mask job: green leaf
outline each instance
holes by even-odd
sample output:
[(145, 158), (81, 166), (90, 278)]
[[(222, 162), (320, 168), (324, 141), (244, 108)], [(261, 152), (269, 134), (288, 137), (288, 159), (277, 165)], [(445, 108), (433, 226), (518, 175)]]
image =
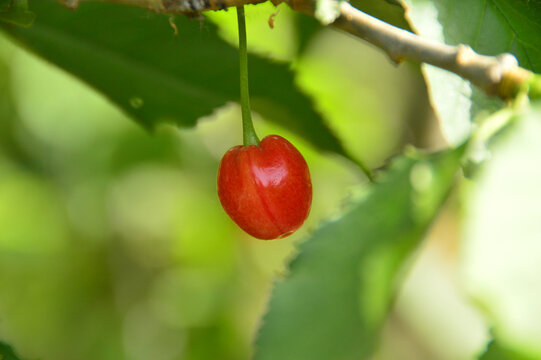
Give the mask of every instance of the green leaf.
[(5, 343), (1, 341), (0, 342), (0, 360), (20, 360), (20, 359), (15, 353), (12, 347)]
[(379, 332), (394, 294), (398, 271), (406, 258), (416, 248), (451, 188), (464, 150), (460, 148), (431, 155), (412, 154), (394, 161), (388, 173), (375, 183), (366, 196), (354, 204), (344, 216), (321, 227), (311, 238), (301, 245), (299, 255), (290, 265), (290, 273), (286, 279), (277, 283), (256, 344), (256, 360), (346, 360), (366, 358), (373, 350)]
[(0, 21), (2, 21), (13, 24), (27, 27), (31, 25), (35, 19), (35, 14), (28, 10), (28, 0), (0, 0)]
[(489, 148), (491, 159), (485, 162), (477, 174), (476, 181), (470, 188), (471, 194), (468, 215), (465, 219), (464, 230), (464, 241), (462, 246), (461, 273), (469, 293), (482, 307), (487, 316), (494, 324), (498, 332), (498, 338), (514, 349), (524, 348), (535, 354), (534, 358), (541, 359), (541, 329), (539, 325), (541, 321), (541, 284), (538, 280), (541, 268), (541, 225), (539, 214), (539, 205), (541, 201), (541, 169), (538, 165), (541, 154), (541, 104), (537, 104), (527, 111), (514, 117), (510, 126), (499, 132), (496, 138), (491, 141)]
[[(183, 126), (194, 126), (198, 118), (212, 113), (215, 109), (239, 98), (238, 51), (218, 37), (214, 24), (179, 17), (175, 20), (179, 35), (175, 36), (166, 16), (157, 15), (139, 8), (103, 3), (82, 3), (76, 11), (69, 11), (55, 2), (35, 0), (30, 5), (39, 17), (31, 28), (26, 29), (2, 25), (3, 29), (33, 51), (79, 77), (103, 93), (145, 127), (152, 128), (158, 123), (166, 121)], [(249, 56), (250, 87), (253, 108), (267, 119), (283, 126), (299, 134), (321, 149), (345, 155), (343, 147), (313, 108), (311, 100), (297, 89), (288, 65), (275, 63), (257, 56)]]
[[(491, 26), (485, 26), (480, 30), (479, 39), (479, 50), (485, 53), (495, 55), (502, 48), (516, 56), (521, 66), (529, 69), (537, 73), (541, 72), (541, 2), (537, 1), (523, 0), (492, 0), (488, 2), (486, 20), (498, 19), (498, 27), (503, 33), (504, 39), (511, 41), (504, 45), (492, 31)], [(496, 38), (498, 41), (498, 46), (493, 45)]]
[[(516, 56), (521, 66), (525, 67), (535, 72), (541, 72), (541, 5), (540, 1), (514, 0), (458, 0), (451, 2), (443, 0), (405, 0), (406, 4), (410, 7), (408, 14), (415, 27), (425, 36), (431, 36), (428, 32), (429, 26), (433, 27), (436, 21), (440, 28), (432, 37), (436, 36), (443, 39), (447, 44), (456, 45), (460, 43), (469, 45), (477, 51), (485, 55), (497, 55), (504, 52), (510, 52)], [(426, 19), (420, 19), (421, 15), (425, 15)]]
[[(514, 53), (521, 65), (534, 71), (541, 71), (541, 5), (538, 1), (514, 0), (458, 0), (450, 2), (443, 0), (404, 0), (407, 6), (410, 23), (420, 35), (453, 45), (461, 43), (469, 45), (480, 54), (495, 55), (506, 52)], [(431, 99), (441, 120), (443, 133), (451, 144), (461, 143), (470, 131), (470, 122), (480, 112), (491, 112), (503, 104), (493, 99), (489, 99), (479, 90), (457, 76), (425, 64), (423, 68), (431, 91)]]

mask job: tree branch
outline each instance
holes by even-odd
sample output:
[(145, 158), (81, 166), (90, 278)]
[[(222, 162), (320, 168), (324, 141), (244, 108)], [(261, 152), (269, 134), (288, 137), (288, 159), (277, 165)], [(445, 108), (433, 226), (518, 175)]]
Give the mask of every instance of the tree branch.
[[(514, 97), (524, 84), (533, 76), (531, 72), (518, 66), (518, 62), (514, 56), (508, 53), (495, 56), (485, 56), (477, 54), (471, 47), (465, 45), (451, 46), (427, 39), (379, 20), (355, 8), (345, 1), (340, 4), (340, 15), (332, 25), (346, 31), (371, 43), (385, 51), (393, 61), (400, 62), (406, 59), (427, 63), (452, 72), (468, 80), (482, 89), (489, 95), (495, 95), (505, 99)], [(314, 5), (304, 0), (291, 0), (290, 5), (293, 9), (310, 15), (314, 14)]]
[[(488, 94), (507, 99), (514, 97), (524, 85), (532, 79), (533, 73), (518, 66), (516, 58), (511, 54), (503, 54), (496, 56), (487, 56), (479, 55), (467, 45), (451, 46), (432, 41), (379, 20), (353, 7), (345, 1), (340, 4), (340, 15), (332, 25), (346, 31), (371, 43), (385, 51), (394, 62), (400, 62), (406, 59), (427, 63), (452, 72), (471, 82), (482, 89)], [(228, 7), (259, 3), (266, 0), (101, 0), (104, 1), (139, 6), (156, 12), (195, 15), (203, 11), (224, 9)], [(285, 2), (294, 10), (313, 16), (315, 11), (315, 0), (270, 0), (276, 5)], [(84, 1), (97, 1), (95, 0), (58, 0), (63, 4), (74, 8)]]

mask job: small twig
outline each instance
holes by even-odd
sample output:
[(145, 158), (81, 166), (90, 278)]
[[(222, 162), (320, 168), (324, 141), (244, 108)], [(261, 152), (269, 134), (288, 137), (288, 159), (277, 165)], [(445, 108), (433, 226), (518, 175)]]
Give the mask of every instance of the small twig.
[[(516, 58), (510, 54), (503, 54), (496, 56), (484, 56), (478, 54), (467, 45), (451, 46), (429, 40), (379, 20), (351, 6), (348, 2), (344, 1), (340, 6), (340, 15), (332, 25), (346, 31), (371, 43), (385, 51), (393, 61), (399, 62), (407, 59), (430, 64), (440, 68), (448, 70), (470, 81), (482, 89), (488, 94), (498, 96), (505, 99), (514, 97), (532, 77), (533, 73), (523, 68), (519, 67)], [(224, 9), (228, 7), (260, 3), (266, 0), (101, 0), (109, 2), (140, 6), (156, 12), (194, 15), (203, 11)], [(293, 9), (314, 16), (315, 6), (315, 0), (270, 0), (276, 5), (284, 1)], [(75, 8), (82, 2), (95, 0), (57, 0), (66, 5)]]

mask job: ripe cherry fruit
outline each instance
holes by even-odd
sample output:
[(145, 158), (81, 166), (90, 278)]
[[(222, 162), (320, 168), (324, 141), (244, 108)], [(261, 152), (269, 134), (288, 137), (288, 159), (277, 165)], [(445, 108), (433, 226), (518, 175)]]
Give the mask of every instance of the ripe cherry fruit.
[(308, 166), (299, 151), (288, 140), (276, 135), (271, 135), (264, 138), (259, 145), (236, 146), (227, 151), (220, 164), (217, 182), (219, 199), (226, 212), (236, 224), (249, 234), (257, 238), (266, 240), (285, 237), (290, 235), (302, 225), (309, 213), (312, 200), (312, 186)]

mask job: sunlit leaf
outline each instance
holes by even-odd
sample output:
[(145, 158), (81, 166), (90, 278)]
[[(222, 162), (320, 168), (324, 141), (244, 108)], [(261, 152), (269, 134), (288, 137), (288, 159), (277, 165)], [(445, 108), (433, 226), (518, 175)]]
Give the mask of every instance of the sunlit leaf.
[(395, 160), (388, 173), (377, 182), (366, 196), (355, 204), (344, 216), (323, 226), (299, 248), (300, 253), (290, 266), (290, 273), (286, 279), (277, 283), (270, 304), (269, 311), (264, 318), (256, 345), (256, 360), (278, 359), (285, 360), (339, 360), (362, 359), (369, 355), (376, 344), (376, 339), (394, 293), (394, 285), (403, 262), (420, 242), (424, 234), (449, 192), (456, 174), (463, 149), (452, 150), (432, 155), (415, 154)]

